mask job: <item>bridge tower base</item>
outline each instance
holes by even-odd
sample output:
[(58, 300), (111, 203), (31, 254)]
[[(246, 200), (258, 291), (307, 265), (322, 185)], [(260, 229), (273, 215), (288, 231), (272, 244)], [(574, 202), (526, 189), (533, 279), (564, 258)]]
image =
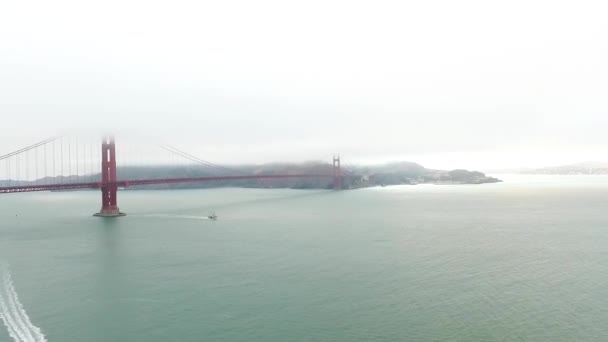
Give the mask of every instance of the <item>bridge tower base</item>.
[(94, 215), (92, 216), (101, 217), (115, 217), (126, 216), (126, 213), (120, 212), (118, 209), (114, 210), (103, 210), (103, 208), (100, 212), (92, 214)]
[(102, 199), (102, 206), (100, 212), (94, 214), (94, 216), (105, 217), (115, 217), (124, 216), (127, 214), (120, 212), (120, 211), (117, 205), (117, 191), (118, 187), (116, 183), (117, 179), (116, 174), (116, 163), (115, 142), (113, 137), (104, 137), (102, 143), (102, 160), (101, 165), (102, 169), (101, 173), (102, 177), (101, 185)]

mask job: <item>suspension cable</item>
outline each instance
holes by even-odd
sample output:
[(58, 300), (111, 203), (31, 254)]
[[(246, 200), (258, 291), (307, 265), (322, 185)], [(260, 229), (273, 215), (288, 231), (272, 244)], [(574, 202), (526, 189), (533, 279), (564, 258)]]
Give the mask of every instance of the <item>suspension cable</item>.
[(226, 167), (207, 161), (192, 155), (177, 148), (169, 145), (161, 146), (161, 148), (178, 155), (182, 157), (195, 162), (206, 166), (224, 170), (224, 171), (241, 172), (241, 171)]
[(2, 160), (16, 155), (32, 149), (61, 138), (60, 135), (59, 137), (55, 137), (49, 138), (31, 145), (12, 152), (8, 153), (4, 155), (0, 156), (0, 160)]

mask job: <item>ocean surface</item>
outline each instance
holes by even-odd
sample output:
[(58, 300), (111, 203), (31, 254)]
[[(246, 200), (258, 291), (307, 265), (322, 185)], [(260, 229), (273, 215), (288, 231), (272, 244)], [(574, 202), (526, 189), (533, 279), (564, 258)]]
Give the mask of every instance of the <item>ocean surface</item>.
[[(347, 191), (230, 189), (119, 192), (119, 206), (128, 216), (109, 220), (90, 216), (100, 207), (99, 191), (9, 194), (0, 196), (0, 341), (100, 342), (121, 341), (258, 341), (262, 342), (311, 341), (608, 341), (608, 176), (499, 176), (505, 183), (481, 185), (424, 185), (375, 188)], [(216, 222), (205, 218), (214, 211), (220, 217)]]

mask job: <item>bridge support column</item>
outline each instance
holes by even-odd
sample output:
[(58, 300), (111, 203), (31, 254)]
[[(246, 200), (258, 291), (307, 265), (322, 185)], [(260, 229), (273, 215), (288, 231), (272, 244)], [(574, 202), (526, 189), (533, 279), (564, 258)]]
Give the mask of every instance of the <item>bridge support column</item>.
[(342, 174), (340, 160), (340, 156), (334, 156), (333, 159), (333, 165), (334, 175), (333, 182), (334, 190), (341, 190), (342, 188)]
[(117, 203), (117, 190), (116, 163), (115, 142), (113, 137), (104, 137), (102, 142), (101, 181), (102, 204), (100, 212), (94, 214), (94, 216), (107, 217), (112, 217), (125, 216), (126, 214), (120, 212)]

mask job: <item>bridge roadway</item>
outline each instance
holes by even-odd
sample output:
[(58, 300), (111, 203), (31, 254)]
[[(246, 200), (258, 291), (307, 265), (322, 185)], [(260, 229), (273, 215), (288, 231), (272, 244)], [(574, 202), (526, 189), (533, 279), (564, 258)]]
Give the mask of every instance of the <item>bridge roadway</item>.
[(91, 182), (75, 183), (53, 184), (33, 184), (17, 186), (0, 187), (0, 193), (16, 193), (21, 192), (44, 191), (82, 189), (100, 189), (108, 186), (125, 187), (141, 185), (170, 184), (216, 181), (242, 180), (253, 179), (278, 179), (301, 178), (334, 178), (334, 174), (275, 174), (271, 175), (252, 175), (230, 176), (205, 177), (183, 178), (148, 179), (134, 180), (128, 180), (112, 182)]

